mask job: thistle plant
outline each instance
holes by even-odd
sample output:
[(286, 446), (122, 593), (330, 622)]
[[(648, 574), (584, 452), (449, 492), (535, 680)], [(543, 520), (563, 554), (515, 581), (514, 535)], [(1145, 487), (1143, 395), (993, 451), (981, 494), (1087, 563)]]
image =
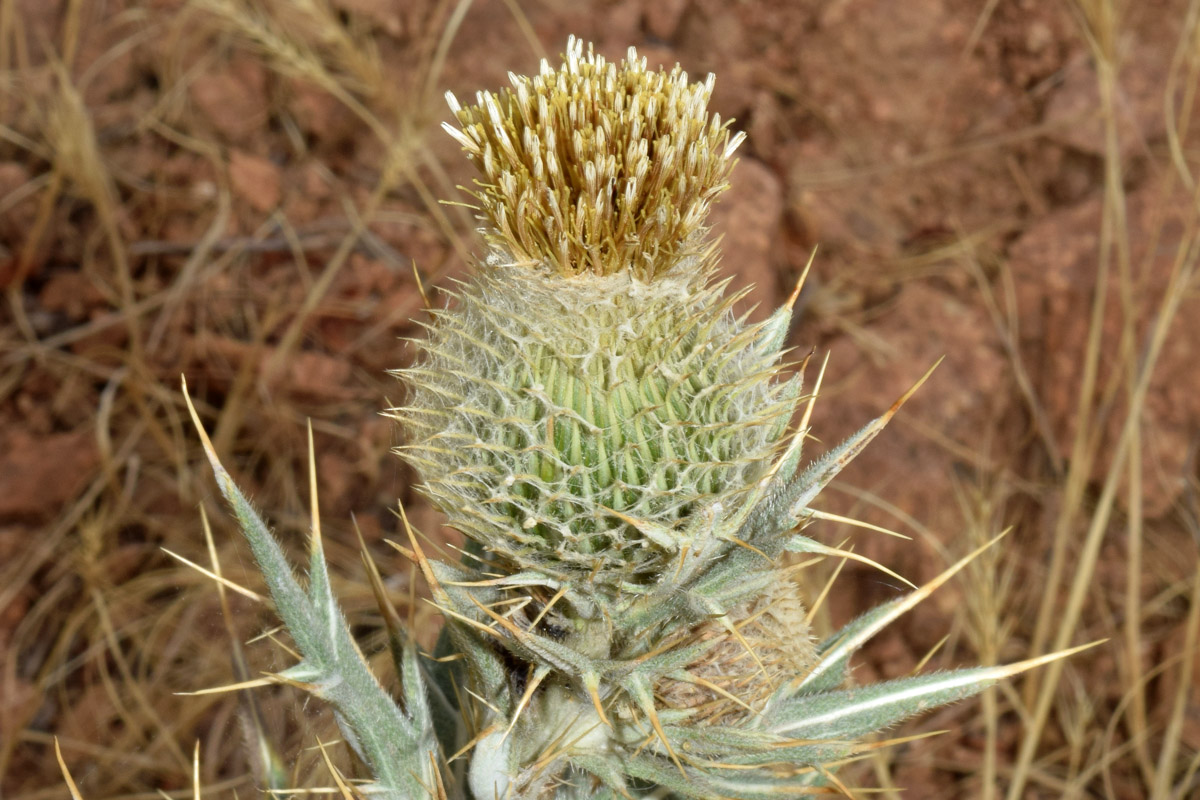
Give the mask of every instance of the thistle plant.
[(791, 302), (762, 322), (749, 323), (716, 278), (717, 250), (707, 237), (706, 212), (726, 185), (740, 138), (706, 108), (714, 81), (690, 82), (682, 69), (652, 70), (632, 49), (621, 63), (611, 63), (572, 39), (559, 69), (544, 62), (536, 77), (510, 75), (511, 87), (464, 106), (449, 97), (459, 127), (446, 126), (481, 173), (473, 194), (489, 252), (432, 318), (414, 366), (397, 372), (409, 391), (404, 405), (389, 410), (408, 433), (400, 454), (420, 473), (423, 493), (467, 539), (458, 562), (428, 559), (417, 535), (398, 547), (420, 567), (447, 622), (435, 654), (423, 658), (399, 630), (394, 650), (401, 687), (399, 703), (370, 674), (335, 603), (321, 549), (316, 509), (307, 587), (296, 580), (275, 540), (205, 446), (303, 660), (280, 675), (329, 702), (370, 777), (360, 791), (392, 798), (760, 798), (804, 795), (832, 782), (835, 764), (871, 747), (866, 738), (932, 706), (959, 700), (1053, 656), (1013, 665), (936, 673), (866, 686), (846, 687), (850, 658), (870, 637), (949, 579), (971, 555), (930, 583), (859, 618), (817, 642), (789, 553), (854, 557), (807, 536), (820, 490), (884, 427), (904, 399), (820, 459), (801, 463), (814, 397), (784, 358)]

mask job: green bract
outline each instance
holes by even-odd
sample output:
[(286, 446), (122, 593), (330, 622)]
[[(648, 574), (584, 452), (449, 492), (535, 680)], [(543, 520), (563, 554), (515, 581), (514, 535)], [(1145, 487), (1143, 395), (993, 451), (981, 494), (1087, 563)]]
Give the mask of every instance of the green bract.
[(493, 264), (460, 290), (451, 309), (436, 312), (421, 364), (400, 374), (411, 385), (410, 405), (396, 410), (413, 440), (401, 453), (421, 472), (426, 492), (457, 527), (483, 547), (492, 569), (510, 573), (531, 570), (608, 600), (652, 590), (664, 574), (677, 569), (681, 550), (702, 548), (717, 531), (688, 524), (706, 514), (718, 517), (740, 505), (753, 482), (766, 471), (792, 413), (800, 382), (775, 380), (780, 358), (774, 330), (782, 320), (748, 327), (735, 320), (718, 290), (702, 288), (686, 264), (646, 284), (627, 274), (565, 277), (550, 271)]

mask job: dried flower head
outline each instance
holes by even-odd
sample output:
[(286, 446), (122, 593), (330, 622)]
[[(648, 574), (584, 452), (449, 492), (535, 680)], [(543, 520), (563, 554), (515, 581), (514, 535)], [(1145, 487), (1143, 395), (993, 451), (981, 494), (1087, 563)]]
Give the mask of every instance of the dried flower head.
[(518, 263), (543, 265), (565, 276), (583, 274), (610, 275), (627, 270), (646, 282), (672, 269), (685, 255), (702, 253), (705, 216), (712, 201), (727, 185), (732, 155), (744, 135), (732, 135), (717, 115), (708, 116), (706, 108), (714, 84), (711, 74), (704, 83), (689, 83), (687, 74), (677, 65), (670, 71), (650, 70), (632, 47), (619, 65), (609, 62), (572, 36), (562, 65), (557, 71), (543, 60), (538, 76), (509, 75), (512, 89), (477, 93), (477, 105), (464, 107), (447, 95), (462, 130), (446, 126), (484, 176), (476, 195), (491, 245)]
[(711, 642), (702, 656), (688, 666), (685, 681), (670, 675), (661, 680), (654, 690), (665, 707), (686, 711), (696, 724), (731, 725), (747, 719), (769, 702), (770, 697), (800, 675), (806, 674), (817, 661), (816, 644), (812, 639), (801, 589), (783, 569), (771, 573), (771, 579), (759, 594), (744, 601), (722, 617), (706, 620), (687, 632), (688, 640)]

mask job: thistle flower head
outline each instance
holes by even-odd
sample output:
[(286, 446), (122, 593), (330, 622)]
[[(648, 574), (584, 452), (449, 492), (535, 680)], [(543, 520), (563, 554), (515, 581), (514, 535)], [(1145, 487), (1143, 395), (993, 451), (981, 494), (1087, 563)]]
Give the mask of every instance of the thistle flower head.
[(679, 550), (698, 543), (688, 526), (702, 515), (732, 511), (765, 467), (791, 414), (798, 384), (774, 381), (779, 353), (761, 345), (766, 326), (742, 326), (716, 287), (696, 291), (686, 276), (669, 276), (647, 285), (627, 274), (578, 280), (507, 267), (463, 287), (452, 310), (436, 311), (423, 362), (403, 372), (411, 388), (410, 406), (397, 410), (413, 440), (400, 452), (423, 474), (424, 490), (460, 530), (486, 547), (507, 571), (531, 570), (563, 581), (586, 579), (587, 589), (611, 596), (651, 584), (676, 568)]
[(625, 59), (614, 65), (572, 36), (562, 66), (556, 70), (543, 60), (539, 74), (531, 77), (510, 74), (511, 88), (495, 93), (479, 92), (476, 105), (462, 107), (452, 94), (447, 97), (462, 129), (446, 126), (483, 175), (476, 194), (490, 244), (518, 264), (541, 265), (566, 277), (586, 273), (601, 276), (627, 271), (646, 282), (674, 268), (684, 255), (700, 253), (706, 214), (714, 197), (725, 188), (733, 153), (743, 135), (732, 136), (717, 115), (706, 114), (714, 78), (692, 84), (678, 64), (670, 72), (650, 69), (631, 47)]
[(462, 129), (449, 129), (484, 175), (477, 195), (492, 253), (448, 309), (436, 311), (422, 362), (402, 373), (411, 387), (410, 404), (395, 411), (412, 436), (402, 454), (421, 472), (425, 491), (460, 530), (482, 545), (500, 572), (530, 571), (552, 580), (579, 583), (581, 593), (612, 597), (656, 583), (682, 550), (700, 546), (691, 522), (732, 508), (765, 468), (791, 412), (798, 384), (774, 381), (779, 368), (779, 321), (751, 326), (735, 318), (720, 286), (708, 286), (713, 250), (704, 240), (706, 211), (726, 182), (737, 141), (719, 119), (706, 113), (713, 82), (690, 83), (682, 69), (650, 70), (633, 49), (616, 65), (572, 38), (560, 69), (544, 63), (536, 77), (510, 76), (511, 89), (479, 93), (477, 105), (464, 107), (450, 99)]

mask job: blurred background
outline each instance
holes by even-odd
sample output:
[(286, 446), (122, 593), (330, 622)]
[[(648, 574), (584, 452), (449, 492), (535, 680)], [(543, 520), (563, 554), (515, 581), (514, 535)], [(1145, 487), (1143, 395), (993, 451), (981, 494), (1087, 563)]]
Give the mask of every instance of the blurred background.
[[(412, 487), (413, 475), (390, 451), (402, 435), (380, 412), (403, 396), (388, 370), (409, 364), (424, 311), (480, 251), (466, 195), (472, 169), (441, 129), (447, 89), (466, 99), (560, 54), (573, 33), (615, 60), (632, 44), (651, 62), (717, 76), (712, 108), (749, 136), (714, 223), (735, 288), (755, 286), (744, 307), (759, 316), (783, 301), (817, 247), (791, 339), (796, 357), (830, 358), (812, 422), (814, 455), (882, 412), (943, 355), (935, 375), (823, 499), (822, 509), (902, 532), (911, 540), (824, 522), (811, 535), (882, 562), (918, 584), (1006, 529), (1009, 535), (868, 647), (854, 670), (857, 682), (973, 663), (1005, 663), (1104, 638), (1104, 644), (893, 731), (898, 741), (841, 769), (843, 782), (900, 798), (1186, 798), (1200, 794), (1200, 559), (1200, 282), (1200, 148), (1200, 3), (1180, 0), (906, 0), (191, 0), (3, 0), (0, 4), (0, 681), (0, 798), (19, 800), (66, 797), (53, 738), (85, 798), (190, 797), (195, 748), (206, 796), (254, 796), (275, 764), (290, 787), (331, 787), (328, 762), (354, 773), (327, 712), (289, 687), (182, 695), (259, 678), (291, 663), (243, 543), (223, 509), (182, 405), (181, 373), (224, 461), (297, 555), (308, 527), (305, 422), (312, 419), (327, 551), (338, 573), (336, 588), (368, 652), (382, 649), (381, 622), (359, 560), (359, 535), (422, 643), (431, 647), (441, 618), (421, 599), (426, 589), (386, 539), (405, 540), (396, 501), (431, 541), (454, 541)], [(905, 590), (896, 580), (852, 561), (809, 570), (815, 591), (838, 574), (816, 617), (824, 631)]]

